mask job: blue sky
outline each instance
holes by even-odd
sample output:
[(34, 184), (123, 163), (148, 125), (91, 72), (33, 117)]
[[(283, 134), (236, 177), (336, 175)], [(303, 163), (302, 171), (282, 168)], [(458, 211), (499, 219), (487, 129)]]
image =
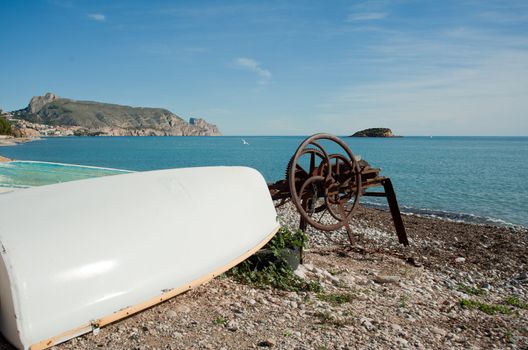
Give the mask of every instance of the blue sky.
[(1, 0), (0, 5), (0, 109), (11, 110), (25, 107), (31, 97), (50, 91), (64, 97), (129, 105), (167, 108), (183, 118), (202, 117), (217, 124), (226, 135), (304, 135), (322, 131), (343, 135), (368, 127), (386, 126), (403, 135), (528, 135), (528, 1), (478, 1), (468, 0), (446, 1), (225, 1), (85, 1), (63, 0), (33, 1)]

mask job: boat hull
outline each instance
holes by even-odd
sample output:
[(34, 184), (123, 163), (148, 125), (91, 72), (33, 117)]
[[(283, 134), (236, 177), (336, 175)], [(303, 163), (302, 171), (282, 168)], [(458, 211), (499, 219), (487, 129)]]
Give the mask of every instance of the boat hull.
[(264, 179), (256, 170), (243, 167), (206, 167), (134, 173), (32, 188), (0, 195), (0, 240), (2, 247), (0, 266), (0, 329), (6, 338), (18, 348), (42, 349), (105, 325), (156, 304), (207, 281), (247, 258), (267, 242), (278, 229), (275, 210)]

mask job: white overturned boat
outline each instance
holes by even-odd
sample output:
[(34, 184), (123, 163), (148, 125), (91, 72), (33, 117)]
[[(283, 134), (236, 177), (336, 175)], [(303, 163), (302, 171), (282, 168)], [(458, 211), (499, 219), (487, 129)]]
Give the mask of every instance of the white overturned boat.
[(103, 326), (149, 307), (206, 282), (247, 258), (271, 239), (278, 229), (275, 210), (264, 179), (255, 169), (242, 167), (205, 167), (134, 173), (43, 186), (0, 194), (0, 250), (0, 330), (7, 340), (20, 349), (43, 349)]

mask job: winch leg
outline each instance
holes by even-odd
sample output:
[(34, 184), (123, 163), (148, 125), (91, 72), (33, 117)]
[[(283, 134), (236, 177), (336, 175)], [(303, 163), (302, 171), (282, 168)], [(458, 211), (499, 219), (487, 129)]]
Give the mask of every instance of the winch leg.
[(401, 215), (392, 183), (390, 179), (386, 177), (382, 182), (390, 210), (396, 231), (398, 237), (399, 243), (408, 246), (409, 244), (405, 228), (402, 219)]
[(344, 217), (345, 222), (344, 226), (346, 230), (349, 240), (350, 244), (353, 245), (354, 243), (354, 239), (352, 234), (352, 230), (350, 226), (349, 220), (346, 215), (343, 207), (339, 206), (339, 210), (341, 217)]
[[(300, 217), (299, 229), (305, 233), (306, 233), (307, 223), (307, 222), (303, 217), (301, 214)], [(302, 245), (299, 250), (299, 260), (300, 264), (303, 264), (303, 250), (304, 242), (302, 242)], [(305, 203), (304, 205), (303, 203), (303, 207), (306, 207)], [(305, 209), (306, 211), (306, 208)]]

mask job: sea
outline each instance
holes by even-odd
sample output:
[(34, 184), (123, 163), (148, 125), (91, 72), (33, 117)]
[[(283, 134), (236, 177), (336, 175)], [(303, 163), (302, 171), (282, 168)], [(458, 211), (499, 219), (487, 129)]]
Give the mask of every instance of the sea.
[[(391, 138), (352, 138), (342, 137), (355, 155), (382, 169), (381, 175), (391, 178), (402, 211), (411, 214), (482, 224), (528, 227), (528, 137), (413, 137)], [(227, 136), (218, 137), (52, 137), (15, 146), (0, 147), (0, 155), (19, 160), (31, 160), (75, 164), (140, 171), (173, 168), (226, 165), (239, 165), (252, 167), (260, 171), (268, 182), (273, 182), (284, 178), (288, 161), (306, 136)], [(382, 208), (387, 206), (382, 198), (365, 197), (362, 201), (365, 205)], [(323, 144), (330, 153), (338, 150), (334, 144)]]

